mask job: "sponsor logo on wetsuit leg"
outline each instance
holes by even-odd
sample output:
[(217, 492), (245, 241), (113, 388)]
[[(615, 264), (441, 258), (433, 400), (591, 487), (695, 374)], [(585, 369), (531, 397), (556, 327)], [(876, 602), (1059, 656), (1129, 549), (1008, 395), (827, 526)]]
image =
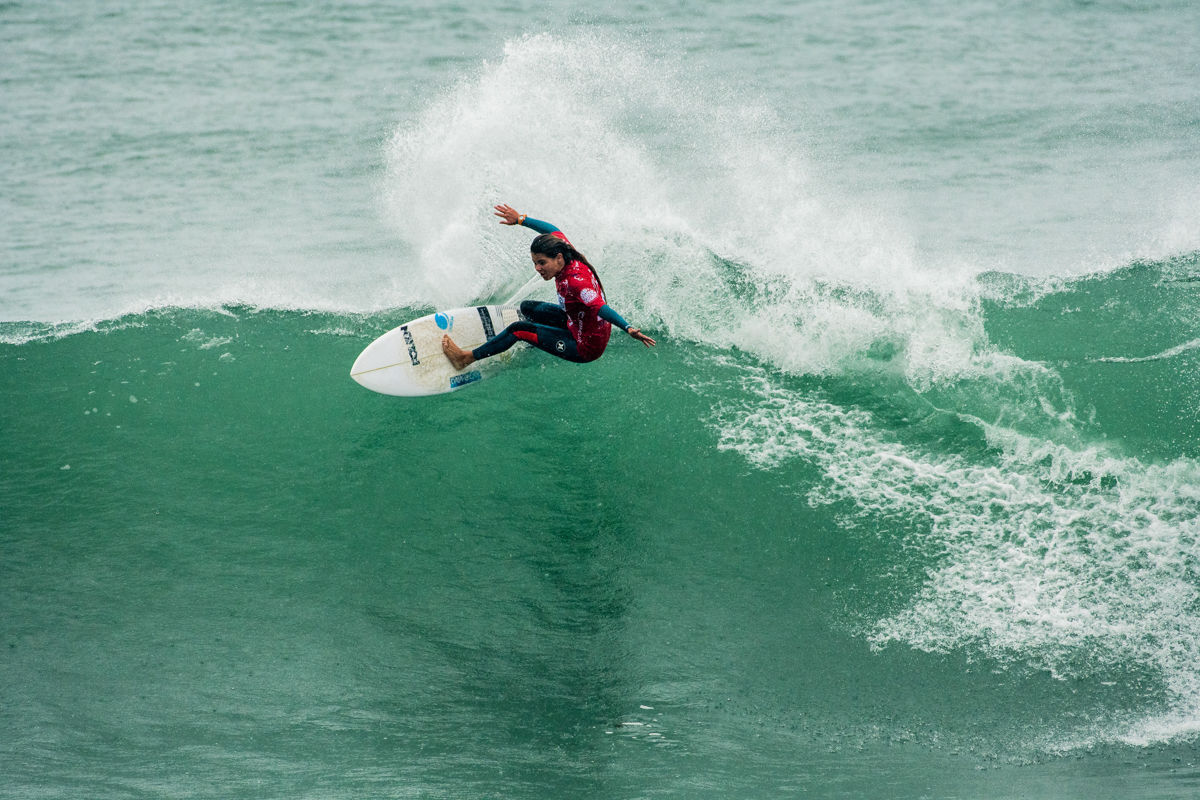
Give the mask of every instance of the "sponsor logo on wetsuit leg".
[(419, 365), (419, 361), (414, 341), (412, 336), (406, 326), (401, 328), (404, 340), (407, 346), (407, 349), (412, 365)]
[(450, 387), (453, 389), (480, 380), (482, 376), (479, 371), (474, 371), (460, 375), (457, 375), (450, 378)]
[(557, 352), (561, 353), (565, 352), (566, 346), (564, 340), (558, 340), (555, 345)]

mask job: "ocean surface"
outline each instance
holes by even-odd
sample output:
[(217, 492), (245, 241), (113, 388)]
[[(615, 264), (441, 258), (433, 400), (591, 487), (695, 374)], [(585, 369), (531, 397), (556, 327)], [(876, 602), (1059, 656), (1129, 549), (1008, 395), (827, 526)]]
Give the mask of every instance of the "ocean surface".
[[(0, 798), (1196, 798), (1200, 790), (1200, 7), (1192, 2), (676, 2), (672, 3), (60, 2), (0, 3)], [(347, 373), (356, 355), (379, 334), (431, 310), (506, 299), (530, 279), (529, 231), (495, 224), (496, 202), (559, 225), (598, 267), (613, 306), (660, 341), (651, 351), (617, 333), (601, 361), (573, 366), (529, 349), (491, 379), (452, 395), (406, 400), (366, 392)]]

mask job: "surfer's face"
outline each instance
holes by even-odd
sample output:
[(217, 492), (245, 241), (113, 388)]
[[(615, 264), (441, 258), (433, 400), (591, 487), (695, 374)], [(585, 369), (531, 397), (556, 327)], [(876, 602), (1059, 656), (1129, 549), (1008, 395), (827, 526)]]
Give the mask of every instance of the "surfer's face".
[(535, 269), (544, 280), (549, 280), (557, 276), (565, 267), (565, 260), (562, 253), (552, 257), (539, 253), (532, 253), (531, 255)]

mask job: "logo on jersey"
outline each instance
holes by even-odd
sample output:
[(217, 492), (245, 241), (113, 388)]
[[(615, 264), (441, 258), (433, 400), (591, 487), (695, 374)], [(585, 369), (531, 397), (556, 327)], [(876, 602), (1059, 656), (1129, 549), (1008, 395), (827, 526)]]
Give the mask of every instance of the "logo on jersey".
[(448, 330), (452, 329), (454, 319), (452, 315), (444, 312), (438, 312), (435, 316), (435, 321), (438, 327), (443, 330)]
[(584, 288), (580, 294), (581, 300), (586, 304), (590, 304), (598, 297), (598, 293), (592, 289), (588, 288)]

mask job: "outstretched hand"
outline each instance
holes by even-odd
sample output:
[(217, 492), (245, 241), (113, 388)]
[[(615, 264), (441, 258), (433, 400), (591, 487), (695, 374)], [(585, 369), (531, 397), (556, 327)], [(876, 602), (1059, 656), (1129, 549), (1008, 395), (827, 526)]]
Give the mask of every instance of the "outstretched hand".
[(509, 225), (518, 225), (520, 221), (520, 214), (513, 208), (505, 204), (495, 205), (495, 215), (502, 218), (500, 224)]
[(636, 340), (643, 343), (647, 347), (652, 347), (656, 345), (656, 341), (650, 337), (642, 333), (640, 329), (631, 327), (627, 329), (627, 333)]

